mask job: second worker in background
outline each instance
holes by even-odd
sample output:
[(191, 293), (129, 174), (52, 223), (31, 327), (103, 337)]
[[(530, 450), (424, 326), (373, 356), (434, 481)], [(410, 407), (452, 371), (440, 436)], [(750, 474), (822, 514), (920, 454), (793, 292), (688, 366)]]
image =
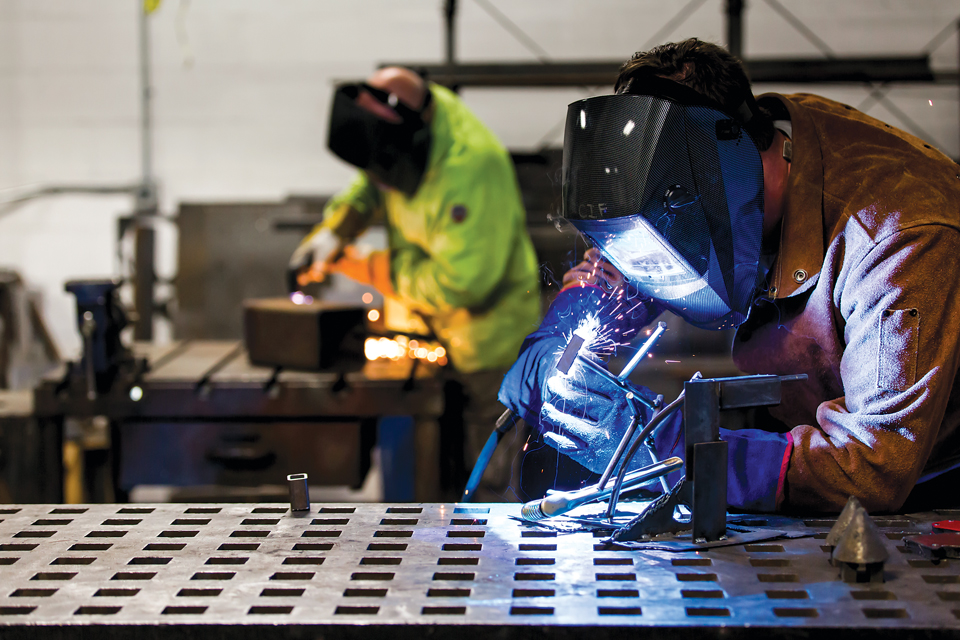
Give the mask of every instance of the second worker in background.
[[(291, 259), (291, 269), (299, 274), (299, 284), (322, 280), (328, 273), (339, 273), (372, 287), (420, 317), (446, 350), (464, 394), (464, 439), (468, 466), (476, 459), (502, 408), (496, 401), (498, 387), (526, 335), (537, 326), (540, 318), (539, 271), (511, 158), (499, 141), (450, 90), (428, 82), (409, 69), (388, 66), (375, 72), (365, 83), (338, 86), (332, 105), (328, 144), (333, 153), (361, 170), (352, 183), (328, 202), (322, 223), (306, 237)], [(494, 458), (479, 492), (479, 500), (517, 499), (510, 492), (511, 467), (519, 447), (507, 447)], [(389, 248), (364, 255), (351, 244), (373, 222), (385, 223)]]

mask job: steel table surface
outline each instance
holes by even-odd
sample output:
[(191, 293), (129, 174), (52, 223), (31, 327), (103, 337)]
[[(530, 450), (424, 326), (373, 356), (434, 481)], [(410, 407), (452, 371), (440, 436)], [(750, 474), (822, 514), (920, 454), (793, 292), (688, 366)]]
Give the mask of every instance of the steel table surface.
[(294, 515), (282, 504), (0, 505), (0, 638), (53, 637), (180, 637), (188, 633), (211, 637), (255, 637), (266, 629), (281, 637), (448, 637), (571, 637), (589, 627), (591, 637), (653, 637), (669, 630), (669, 637), (770, 636), (773, 631), (791, 635), (932, 636), (956, 634), (960, 627), (960, 561), (946, 560), (936, 564), (907, 552), (901, 540), (906, 533), (929, 531), (931, 521), (959, 514), (944, 512), (877, 518), (890, 553), (883, 584), (842, 583), (821, 546), (832, 519), (806, 520), (810, 536), (694, 552), (638, 551), (610, 548), (591, 532), (564, 533), (518, 522), (519, 504), (314, 504), (308, 513)]

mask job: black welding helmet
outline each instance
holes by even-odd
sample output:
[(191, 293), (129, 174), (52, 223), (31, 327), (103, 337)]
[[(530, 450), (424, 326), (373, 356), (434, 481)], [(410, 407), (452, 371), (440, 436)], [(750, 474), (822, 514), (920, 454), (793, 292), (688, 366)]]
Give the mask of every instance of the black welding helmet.
[(732, 328), (744, 321), (758, 283), (763, 217), (763, 176), (760, 152), (742, 124), (749, 113), (732, 116), (696, 91), (667, 80), (655, 80), (649, 95), (625, 94), (594, 97), (573, 103), (568, 107), (563, 152), (563, 216), (591, 240), (637, 289), (696, 326), (714, 329)]
[[(336, 88), (333, 99), (328, 136), (328, 148), (343, 160), (367, 172), (375, 179), (412, 197), (421, 183), (428, 162), (432, 138), (429, 123), (422, 117), (431, 100), (431, 93), (427, 89), (422, 107), (418, 110), (411, 109), (398, 100), (395, 95), (359, 82), (359, 84), (342, 84)], [(392, 109), (399, 116), (400, 122), (388, 122), (358, 105), (356, 100), (362, 92), (369, 93), (373, 98)]]

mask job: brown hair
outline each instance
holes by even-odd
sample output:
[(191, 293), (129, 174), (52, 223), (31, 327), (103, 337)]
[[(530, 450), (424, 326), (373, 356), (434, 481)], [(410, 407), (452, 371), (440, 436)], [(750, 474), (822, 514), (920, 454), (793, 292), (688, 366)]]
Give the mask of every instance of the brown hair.
[(662, 44), (648, 51), (636, 53), (622, 65), (614, 88), (616, 93), (644, 94), (644, 79), (651, 77), (667, 78), (694, 90), (720, 105), (724, 111), (741, 120), (760, 150), (766, 150), (772, 143), (774, 132), (770, 115), (758, 106), (751, 90), (750, 81), (741, 61), (721, 46), (694, 38), (679, 42)]

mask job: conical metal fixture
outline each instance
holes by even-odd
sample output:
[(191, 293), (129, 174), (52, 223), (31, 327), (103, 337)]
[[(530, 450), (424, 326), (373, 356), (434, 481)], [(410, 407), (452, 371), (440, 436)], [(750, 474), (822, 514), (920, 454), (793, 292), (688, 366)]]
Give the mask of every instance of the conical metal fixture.
[(825, 546), (829, 546), (831, 550), (837, 546), (839, 540), (848, 527), (854, 516), (858, 511), (866, 511), (855, 496), (850, 496), (845, 506), (828, 535), (825, 541)]
[(883, 566), (889, 556), (883, 534), (865, 511), (861, 509), (855, 512), (853, 517), (837, 544), (832, 554), (832, 562), (840, 568), (840, 576), (846, 582), (883, 582), (884, 578)]
[(839, 540), (833, 552), (834, 559), (839, 562), (865, 564), (884, 562), (889, 556), (885, 543), (885, 538), (877, 526), (862, 507), (854, 515), (848, 526)]

